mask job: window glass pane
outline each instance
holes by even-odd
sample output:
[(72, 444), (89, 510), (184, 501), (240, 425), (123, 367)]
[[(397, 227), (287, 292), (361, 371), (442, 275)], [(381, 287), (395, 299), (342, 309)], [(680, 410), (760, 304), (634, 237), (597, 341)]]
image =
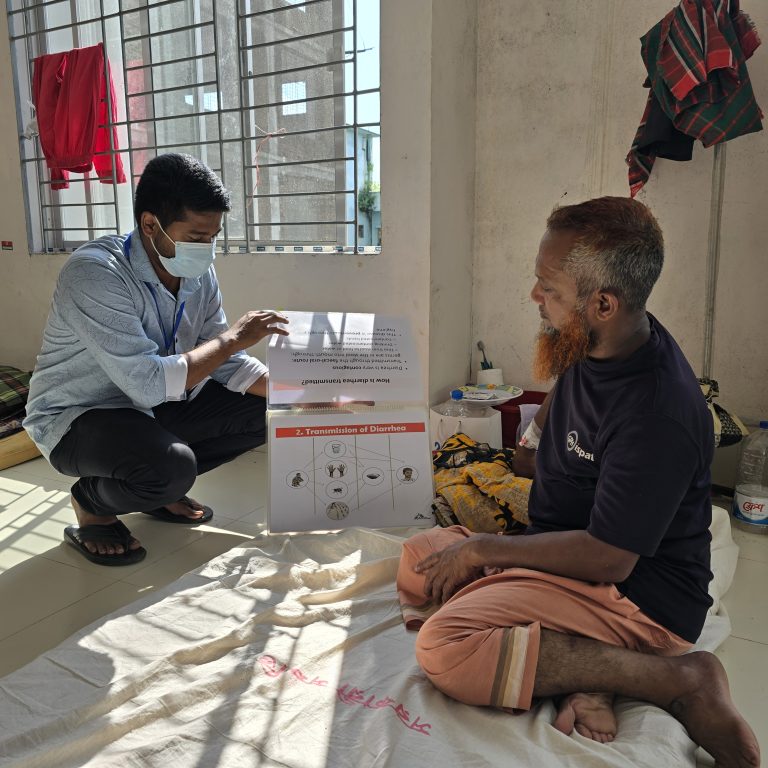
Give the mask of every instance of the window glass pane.
[(307, 92), (307, 85), (305, 81), (297, 81), (295, 82), (283, 82), (281, 85), (281, 90), (282, 112), (283, 116), (290, 115), (306, 114), (307, 110), (306, 98)]
[(142, 67), (131, 70), (127, 90), (128, 94), (156, 89), (171, 88), (182, 85), (192, 85), (205, 81), (216, 81), (216, 63), (213, 55), (207, 56), (173, 63)]
[(248, 130), (248, 135), (257, 136), (267, 132), (274, 131), (284, 128), (289, 132), (304, 130), (308, 132), (316, 131), (320, 132), (349, 124), (353, 114), (351, 107), (351, 96), (349, 108), (346, 108), (345, 99), (338, 97), (322, 97), (307, 103), (307, 112), (299, 115), (283, 116), (279, 97), (275, 101), (275, 106), (250, 109), (245, 112), (245, 119)]
[(379, 48), (380, 30), (379, 26), (380, 16), (378, 0), (356, 0), (357, 53), (357, 89), (362, 90), (378, 88), (380, 83), (379, 54)]
[(379, 92), (360, 95), (357, 99), (357, 119), (358, 123), (380, 123), (380, 101)]
[[(340, 4), (338, 0), (326, 0), (306, 6), (303, 13), (281, 2), (278, 6), (268, 0), (256, 0), (252, 4), (255, 14), (243, 20), (246, 27), (246, 34), (251, 45), (273, 44), (285, 41), (295, 37), (304, 37), (330, 31), (344, 26), (344, 20), (339, 8)], [(278, 7), (276, 12), (259, 15), (258, 11), (269, 10)], [(313, 46), (313, 40), (305, 41), (309, 46)]]

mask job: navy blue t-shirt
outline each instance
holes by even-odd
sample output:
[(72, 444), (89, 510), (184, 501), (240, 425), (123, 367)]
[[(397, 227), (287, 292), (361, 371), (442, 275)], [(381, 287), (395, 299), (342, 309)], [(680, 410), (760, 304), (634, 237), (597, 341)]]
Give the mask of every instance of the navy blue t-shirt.
[(558, 380), (537, 455), (535, 477), (529, 503), (530, 525), (527, 534), (566, 530), (587, 530), (593, 537), (640, 556), (629, 578), (615, 586), (647, 615), (686, 640), (696, 642), (711, 602), (707, 589), (710, 578), (710, 469), (714, 448), (713, 422), (694, 374), (676, 342), (650, 313), (651, 333), (649, 341), (624, 362), (586, 360), (570, 368)]

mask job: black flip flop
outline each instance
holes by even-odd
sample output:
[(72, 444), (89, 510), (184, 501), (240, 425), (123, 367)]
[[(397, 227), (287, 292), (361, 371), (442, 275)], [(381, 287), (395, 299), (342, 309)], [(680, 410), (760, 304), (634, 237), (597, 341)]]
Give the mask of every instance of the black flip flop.
[[(167, 522), (186, 525), (196, 525), (210, 521), (213, 516), (213, 512), (211, 508), (207, 506), (203, 506), (203, 516), (196, 518), (191, 518), (184, 515), (178, 515), (171, 512), (164, 507), (157, 508), (152, 510), (146, 511), (143, 513), (158, 519)], [(186, 503), (191, 505), (189, 497), (184, 496), (178, 501)]]
[[(144, 547), (128, 549), (132, 538), (129, 529), (120, 521), (116, 522), (108, 525), (67, 526), (64, 531), (64, 538), (65, 542), (75, 547), (86, 559), (97, 564), (109, 566), (119, 566), (130, 565), (140, 562), (146, 557), (147, 551)], [(89, 551), (85, 544), (87, 542), (97, 544), (119, 544), (123, 546), (124, 550), (122, 554), (100, 554)]]

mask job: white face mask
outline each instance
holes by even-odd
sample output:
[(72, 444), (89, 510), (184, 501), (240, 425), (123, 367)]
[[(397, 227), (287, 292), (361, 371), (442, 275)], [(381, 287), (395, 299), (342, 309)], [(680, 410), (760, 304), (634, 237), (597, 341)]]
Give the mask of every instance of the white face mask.
[(175, 258), (167, 258), (161, 255), (151, 239), (152, 244), (164, 269), (172, 275), (181, 278), (196, 278), (206, 273), (215, 259), (215, 249), (216, 237), (209, 243), (174, 242), (165, 232), (157, 219), (157, 224), (161, 231), (175, 245)]

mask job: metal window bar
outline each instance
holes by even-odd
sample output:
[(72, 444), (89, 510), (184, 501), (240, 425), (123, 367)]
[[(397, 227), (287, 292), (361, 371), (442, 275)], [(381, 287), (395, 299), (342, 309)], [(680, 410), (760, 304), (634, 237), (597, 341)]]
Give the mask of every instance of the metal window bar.
[[(217, 110), (217, 124), (219, 144), (219, 154), (221, 161), (221, 176), (222, 182), (226, 189), (227, 183), (227, 175), (225, 171), (226, 166), (224, 148), (221, 142), (224, 132), (222, 115), (220, 107), (223, 96), (223, 92), (220, 86), (221, 77), (220, 73), (219, 56), (214, 56), (215, 75), (216, 79)], [(224, 215), (222, 227), (225, 251), (229, 251), (229, 218)], [(219, 39), (218, 27), (216, 22), (217, 16), (215, 5), (213, 5), (213, 19), (214, 49), (219, 50)], [(197, 63), (198, 70), (202, 71), (202, 66), (199, 59)]]
[[(205, 22), (195, 23), (181, 26), (177, 26), (170, 30), (159, 30), (129, 37), (123, 39), (123, 44), (154, 38), (187, 31), (193, 31), (203, 27), (213, 27), (213, 21), (207, 21)], [(153, 10), (156, 6), (150, 6)]]
[[(246, 43), (251, 39), (252, 31), (250, 25), (245, 25), (243, 34), (243, 16), (240, 11), (240, 0), (237, 0), (237, 20), (238, 48), (237, 65), (240, 101), (240, 134), (243, 139), (251, 133), (246, 128), (246, 116), (251, 108), (252, 97), (251, 99), (252, 81), (245, 80), (243, 71), (250, 71), (247, 67), (245, 60), (249, 54), (244, 49), (244, 37)], [(251, 227), (247, 221), (249, 206), (254, 204), (251, 197), (252, 191), (248, 182), (249, 175), (244, 170), (242, 176), (242, 189), (245, 225), (244, 230), (245, 247), (247, 251), (251, 251)], [(241, 159), (244, 165), (254, 161), (252, 141), (243, 141)], [(245, 2), (249, 6), (249, 0)]]
[[(278, 163), (258, 163), (260, 169), (266, 168), (285, 167), (303, 165), (312, 165), (325, 164), (349, 161), (356, 159), (354, 155), (345, 156), (330, 158), (320, 158), (291, 161), (285, 161)], [(256, 165), (251, 165), (247, 164), (243, 167), (255, 169)]]
[(74, 232), (88, 231), (89, 235), (89, 238), (93, 239), (93, 233), (98, 232), (104, 232), (113, 233), (115, 229), (114, 227), (98, 227), (92, 226), (89, 222), (89, 226), (75, 226), (67, 227), (49, 228), (45, 227), (43, 231), (59, 232), (63, 232), (76, 231)]
[[(183, 144), (187, 146), (195, 146), (213, 143), (236, 143), (244, 141), (250, 141), (262, 138), (262, 136), (246, 136), (220, 139), (215, 142), (209, 141), (177, 141), (164, 144), (139, 145), (135, 151), (156, 150), (166, 149)], [(109, 123), (109, 127), (120, 127), (132, 125), (147, 124), (160, 121), (185, 119), (203, 116), (211, 116), (213, 112), (205, 111), (163, 117), (149, 118), (127, 121), (120, 121)], [(325, 132), (342, 131), (352, 126), (329, 126), (327, 127), (295, 130), (282, 132), (279, 136), (284, 137), (319, 134)], [(45, 161), (44, 155), (36, 155), (31, 157), (23, 158), (21, 162)], [(380, 124), (375, 122), (359, 123), (357, 128), (378, 128)], [(231, 109), (221, 111), (222, 115), (231, 114), (239, 114), (242, 110)], [(94, 153), (94, 157), (109, 154), (105, 151)], [(70, 179), (70, 181), (78, 181), (78, 179)], [(165, 92), (160, 89), (159, 93)]]
[[(187, 147), (200, 146), (219, 143), (224, 144), (235, 144), (263, 138), (259, 136), (254, 137), (222, 139), (215, 141), (177, 141), (164, 144), (147, 144), (136, 147), (135, 151), (167, 151), (182, 144)], [(312, 135), (327, 132), (341, 131), (345, 130), (346, 126), (333, 126), (324, 128), (289, 131), (280, 134), (281, 138), (304, 135)], [(31, 157), (23, 158), (21, 163), (29, 163), (46, 160), (43, 155), (36, 155)], [(379, 128), (379, 123), (360, 123), (357, 128)], [(352, 160), (353, 156), (334, 158), (322, 158), (326, 160)], [(155, 122), (148, 120), (131, 121), (131, 125)], [(85, 180), (78, 178), (70, 178), (70, 183), (78, 183)], [(94, 157), (110, 154), (106, 151), (94, 153)], [(116, 126), (124, 126), (129, 124), (125, 122), (110, 124)], [(313, 160), (301, 160), (298, 164), (316, 162)], [(196, 117), (201, 113), (194, 113), (183, 117)], [(157, 118), (157, 120), (166, 119), (179, 119), (179, 117), (172, 117), (168, 118)], [(241, 110), (229, 110), (222, 113), (230, 112), (236, 113)], [(206, 112), (202, 115), (211, 116), (212, 112)], [(129, 152), (128, 149), (119, 151)], [(263, 163), (259, 167), (266, 167)]]
[(353, 223), (355, 219), (344, 219), (340, 220), (327, 220), (285, 221), (281, 220), (275, 221), (261, 221), (252, 223), (248, 226), (260, 227), (261, 226), (278, 226), (282, 227), (303, 226), (321, 226), (343, 224), (347, 225)]
[[(126, 132), (128, 166), (125, 170), (131, 186), (131, 202), (135, 199), (136, 178), (132, 170), (132, 132), (128, 126)], [(127, 96), (128, 84), (128, 74), (127, 59), (125, 55), (124, 41), (125, 39), (125, 22), (123, 13), (119, 13), (119, 27), (122, 53), (123, 81), (124, 91)], [(132, 224), (131, 229), (133, 229), (134, 219), (132, 207), (130, 220)], [(122, 9), (122, 0), (118, 0), (118, 10)], [(114, 130), (111, 124), (107, 129)], [(108, 116), (110, 122), (112, 118), (111, 113)], [(150, 76), (153, 73), (150, 67)]]
[[(20, 67), (16, 50), (12, 42), (11, 49), (11, 63), (14, 81), (17, 85), (14, 91), (20, 147), (19, 145), (20, 157), (24, 157), (26, 149), (22, 135), (24, 128), (24, 121), (22, 108), (21, 87), (21, 74), (29, 70), (29, 63), (28, 45), (24, 46), (26, 67)], [(26, 219), (26, 225), (28, 242), (32, 247), (33, 239), (32, 214), (33, 202), (31, 196), (32, 188), (29, 182), (27, 169), (22, 165), (22, 186), (28, 212)], [(38, 200), (38, 212), (41, 218), (41, 227), (43, 209)], [(21, 19), (26, 31), (27, 23), (27, 18), (25, 14)], [(31, 88), (27, 86), (26, 90), (31, 96)], [(9, 17), (9, 27), (11, 21)]]
[[(80, 26), (93, 25), (99, 25), (113, 19), (129, 14), (139, 14), (144, 11), (150, 10), (173, 4), (178, 4), (181, 0), (165, 0), (165, 2), (155, 2), (150, 6), (145, 6), (98, 16), (93, 18), (85, 19), (73, 18), (71, 23), (44, 28), (45, 33), (64, 32)], [(170, 34), (185, 31), (197, 25), (187, 25), (189, 26), (174, 27), (173, 31), (159, 30), (153, 33), (146, 33), (136, 36), (122, 38), (123, 43), (136, 41), (144, 38)], [(61, 2), (61, 0), (50, 0), (33, 7), (8, 11), (8, 15), (25, 13), (33, 9), (42, 9)], [(19, 35), (10, 35), (12, 41), (41, 34), (37, 30)], [(210, 21), (204, 24), (210, 26), (214, 23)]]
[(269, 193), (253, 195), (253, 197), (258, 198), (285, 197), (298, 197), (321, 196), (341, 195), (354, 193), (354, 189), (335, 189), (328, 191), (294, 192), (276, 193)]
[[(123, 225), (117, 181), (116, 162), (119, 151), (127, 160), (132, 194), (139, 175), (132, 170), (136, 154), (151, 154), (172, 146), (197, 147), (218, 153), (221, 179), (226, 184), (227, 165), (224, 145), (241, 145), (243, 166), (243, 238), (232, 239), (226, 216), (224, 226), (224, 251), (230, 250), (230, 243), (244, 243), (251, 250), (250, 227), (354, 225), (353, 238), (340, 230), (337, 240), (347, 251), (351, 241), (358, 251), (360, 128), (380, 128), (380, 121), (359, 123), (358, 96), (380, 93), (380, 87), (358, 89), (358, 69), (357, 0), (351, 2), (352, 24), (344, 24), (344, 0), (332, 0), (333, 29), (284, 37), (278, 40), (254, 43), (247, 20), (325, 3), (329, 0), (314, 0), (250, 12), (251, 0), (235, 3), (238, 12), (234, 21), (238, 40), (237, 73), (240, 84), (240, 104), (230, 108), (222, 105), (221, 60), (217, 53), (222, 33), (215, 3), (210, 20), (201, 18), (199, 3), (193, 4), (194, 23), (167, 30), (152, 29), (151, 10), (179, 4), (179, 0), (164, 0), (125, 10), (122, 0), (118, 0), (118, 11), (106, 14), (104, 0), (98, 0), (99, 16), (79, 20), (76, 0), (70, 0), (70, 23), (45, 27), (45, 11), (58, 0), (48, 0), (12, 10), (7, 0), (9, 16), (21, 14), (24, 32), (11, 35), (11, 40), (24, 46), (30, 92), (34, 58), (46, 52), (50, 33), (69, 30), (77, 47), (79, 29), (86, 25), (100, 25), (102, 41), (105, 45), (105, 79), (108, 73), (107, 22), (114, 19), (119, 25), (126, 111), (131, 98), (144, 98), (148, 114), (133, 119), (127, 111), (125, 120), (111, 120), (111, 94), (107, 86), (107, 108), (110, 149), (112, 164), (112, 202), (92, 200), (94, 176), (72, 177), (69, 184), (83, 184), (87, 204), (59, 202), (60, 195), (51, 190), (42, 154), (24, 145), (22, 167), (35, 163), (38, 183), (38, 201), (32, 200), (27, 171), (23, 173), (28, 209), (37, 208), (44, 250), (55, 250), (71, 244), (50, 234), (88, 230), (89, 234), (113, 228), (95, 227), (91, 209), (113, 207), (116, 226), (121, 232)], [(264, 136), (254, 132), (253, 113), (283, 108), (287, 105), (319, 103), (335, 100), (334, 125), (281, 131), (280, 137), (309, 136), (335, 131), (337, 148), (349, 130), (352, 134), (354, 151), (329, 157), (257, 163), (253, 155), (254, 146)], [(344, 171), (336, 171), (337, 182), (332, 190), (312, 189), (298, 193), (275, 191), (257, 193), (249, 188), (249, 174), (257, 167), (266, 169), (353, 162), (352, 190), (343, 180)], [(342, 70), (351, 65), (352, 88), (335, 88), (333, 94), (292, 99), (272, 99), (257, 103), (248, 84), (265, 78), (338, 68)], [(244, 66), (252, 52), (261, 49), (278, 49), (334, 35), (343, 36), (349, 32), (352, 38), (351, 58), (335, 57), (325, 62), (282, 68), (274, 67), (254, 74)], [(354, 218), (336, 215), (333, 219), (283, 222), (281, 217), (267, 221), (251, 220), (256, 200), (336, 196), (341, 211), (349, 194), (353, 194)], [(157, 105), (163, 94), (190, 89), (194, 106), (210, 87), (215, 87), (216, 109), (157, 116)], [(184, 31), (194, 34), (197, 55), (155, 60), (151, 41)], [(194, 63), (199, 76), (194, 84), (154, 88), (154, 72), (160, 67), (182, 62)], [(154, 126), (168, 120), (198, 120), (197, 140), (181, 137), (176, 142), (159, 142)], [(65, 227), (60, 214), (63, 210), (85, 206), (86, 226)], [(146, 69), (152, 88), (128, 94), (129, 73)], [(240, 136), (224, 138), (224, 119), (229, 113), (240, 116)], [(131, 14), (140, 20), (141, 34), (126, 36), (125, 18)], [(129, 63), (126, 45), (141, 42), (141, 64)], [(154, 140), (136, 146), (133, 128), (143, 125)], [(113, 142), (113, 131), (125, 126), (127, 145), (117, 150)], [(213, 58), (215, 79), (202, 80), (203, 62)], [(212, 30), (215, 52), (204, 52), (203, 30)], [(207, 138), (206, 118), (216, 118), (218, 137)], [(20, 132), (22, 120), (20, 105), (24, 95), (16, 93)], [(345, 102), (352, 99), (352, 121), (349, 125)], [(18, 72), (18, 49), (14, 49), (13, 66)], [(32, 221), (28, 218), (28, 237), (33, 241)], [(343, 79), (334, 74), (334, 82), (343, 84)]]
[(292, 2), (288, 5), (280, 6), (276, 6), (272, 8), (249, 12), (243, 12), (241, 15), (242, 18), (251, 18), (259, 16), (266, 16), (271, 14), (289, 11), (302, 7), (306, 8), (310, 6), (328, 2), (328, 0), (306, 0), (303, 2)]
[[(24, 7), (13, 9), (11, 0), (7, 0), (7, 12), (9, 16), (40, 10), (53, 5), (62, 0), (42, 0), (36, 3), (30, 2), (25, 2)], [(110, 19), (122, 15), (137, 13), (149, 6), (143, 6), (122, 10), (122, 0), (119, 1), (119, 11), (104, 15), (104, 19)], [(180, 0), (152, 0), (151, 8), (154, 9), (174, 4), (178, 4)], [(98, 23), (101, 18), (97, 16), (89, 19), (83, 19), (77, 23)], [(33, 32), (29, 34), (37, 34)]]
[[(353, 99), (353, 126), (354, 154), (354, 169), (353, 173), (354, 183), (354, 219), (353, 234), (355, 247), (359, 247), (359, 207), (357, 203), (359, 192), (358, 159), (359, 131), (358, 132), (357, 121), (358, 100), (355, 96)], [(352, 0), (352, 48), (354, 61), (352, 79), (353, 91), (357, 92), (358, 79), (357, 60), (357, 26), (356, 22), (357, 6), (357, 0)]]
[(306, 42), (306, 41), (345, 32), (355, 32), (352, 26), (342, 26), (319, 32), (309, 33), (304, 35), (282, 38), (278, 40), (263, 42), (241, 47), (243, 51), (250, 51), (258, 49), (283, 45), (287, 43)]
[(262, 72), (245, 76), (245, 79), (258, 79), (263, 78), (309, 71), (327, 69), (333, 66), (349, 64), (353, 64), (353, 59), (338, 59), (320, 63), (271, 71)]
[[(123, 68), (127, 72), (143, 69), (147, 69), (151, 67), (157, 67), (193, 61), (201, 58), (211, 58), (215, 57), (215, 52), (208, 53), (200, 54), (165, 60), (161, 62), (152, 63), (148, 62), (129, 67), (127, 66)], [(123, 26), (123, 18), (121, 15), (121, 26)], [(144, 35), (141, 39), (148, 36)], [(122, 36), (121, 39), (125, 40)]]
[[(43, 203), (42, 206), (44, 208), (59, 208), (76, 207), (80, 207), (83, 205), (80, 203), (58, 203), (54, 204), (48, 203)], [(110, 202), (93, 202), (89, 204), (93, 207), (104, 206), (110, 206), (113, 204)]]
[[(112, 96), (112, 84), (109, 60), (106, 47), (107, 38), (106, 27), (106, 21), (104, 17), (104, 0), (99, 0), (101, 15), (101, 29), (105, 83), (105, 96), (107, 104), (106, 117), (106, 122), (111, 122), (113, 113)], [(118, 233), (122, 231), (120, 217), (119, 194), (117, 187), (117, 164), (114, 130), (111, 126), (106, 126), (109, 142), (111, 161), (113, 196), (115, 215), (115, 221)], [(87, 193), (90, 193), (91, 184), (86, 186)]]
[[(218, 79), (214, 79), (191, 84), (185, 84), (164, 88), (157, 91), (150, 89), (145, 91), (126, 93), (126, 98), (131, 99), (146, 96), (153, 96), (157, 93), (170, 93), (185, 90), (193, 90), (210, 86), (216, 86), (218, 89)], [(199, 61), (199, 57), (193, 57), (192, 61)], [(202, 114), (210, 114), (206, 112)]]

